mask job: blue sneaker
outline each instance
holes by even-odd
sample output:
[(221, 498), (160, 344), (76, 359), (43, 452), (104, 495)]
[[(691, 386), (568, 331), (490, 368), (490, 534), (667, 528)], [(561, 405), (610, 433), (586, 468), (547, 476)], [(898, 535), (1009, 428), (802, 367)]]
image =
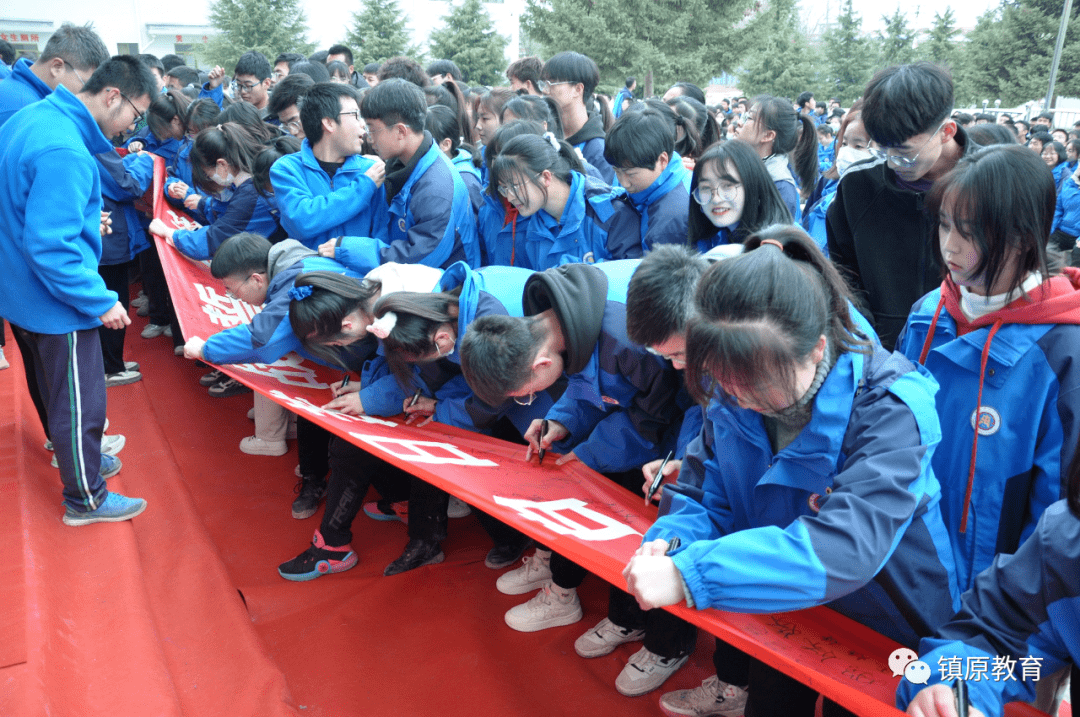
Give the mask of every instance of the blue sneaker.
[(100, 473), (102, 479), (107, 479), (119, 473), (122, 467), (122, 463), (118, 457), (104, 453), (101, 454)]
[(118, 493), (110, 492), (105, 500), (96, 510), (88, 512), (77, 512), (68, 506), (62, 519), (64, 524), (71, 526), (79, 526), (102, 522), (119, 522), (126, 521), (142, 513), (148, 505), (144, 499), (126, 497)]

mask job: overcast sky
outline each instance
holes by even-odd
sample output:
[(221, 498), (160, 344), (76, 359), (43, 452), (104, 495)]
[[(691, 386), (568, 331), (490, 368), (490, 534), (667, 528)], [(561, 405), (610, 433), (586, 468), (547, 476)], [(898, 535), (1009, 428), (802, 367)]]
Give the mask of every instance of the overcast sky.
[[(946, 7), (951, 7), (956, 18), (958, 27), (968, 29), (974, 27), (978, 17), (988, 9), (999, 4), (997, 0), (945, 0), (945, 2), (909, 1), (900, 3), (888, 0), (854, 0), (853, 5), (855, 12), (862, 18), (863, 32), (872, 33), (885, 25), (881, 22), (882, 15), (892, 15), (898, 6), (905, 12), (911, 25), (917, 28), (925, 28), (931, 25), (936, 12), (944, 12)], [(842, 7), (842, 0), (799, 0), (804, 20), (811, 29), (817, 24), (825, 22), (826, 14), (831, 19), (835, 19)]]

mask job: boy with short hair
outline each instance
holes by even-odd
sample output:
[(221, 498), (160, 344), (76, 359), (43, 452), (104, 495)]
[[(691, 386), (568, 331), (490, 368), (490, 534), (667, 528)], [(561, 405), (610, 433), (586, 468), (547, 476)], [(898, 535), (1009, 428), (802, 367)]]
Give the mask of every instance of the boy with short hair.
[(272, 70), (267, 58), (259, 51), (249, 51), (242, 54), (235, 67), (233, 80), (238, 90), (239, 98), (253, 105), (258, 109), (261, 118), (266, 119), (268, 113), (269, 89), (272, 83)]
[(645, 108), (624, 113), (607, 134), (604, 152), (605, 158), (613, 168), (618, 180), (641, 217), (641, 241), (643, 250), (648, 251), (658, 244), (683, 244), (687, 241), (689, 194), (684, 181), (687, 173), (675, 148), (675, 138), (670, 118), (662, 116), (657, 109)]

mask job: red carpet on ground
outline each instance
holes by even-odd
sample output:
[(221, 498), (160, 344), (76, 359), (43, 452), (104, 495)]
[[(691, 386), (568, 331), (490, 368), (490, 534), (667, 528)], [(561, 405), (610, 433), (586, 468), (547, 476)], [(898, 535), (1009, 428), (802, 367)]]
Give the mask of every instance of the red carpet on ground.
[[(8, 341), (12, 369), (0, 372), (0, 526), (0, 716), (120, 717), (148, 715), (350, 717), (354, 715), (659, 715), (658, 692), (636, 699), (617, 694), (613, 681), (639, 643), (623, 646), (607, 657), (584, 661), (573, 652), (573, 640), (606, 613), (607, 585), (591, 576), (581, 590), (586, 617), (576, 625), (526, 635), (506, 627), (502, 613), (528, 597), (504, 596), (494, 589), (497, 574), (482, 565), (490, 543), (474, 517), (451, 521), (445, 562), (389, 578), (381, 574), (407, 542), (404, 524), (356, 519), (353, 544), (361, 563), (351, 571), (300, 584), (281, 580), (275, 566), (304, 550), (322, 514), (301, 522), (290, 517), (296, 449), (280, 458), (247, 456), (236, 447), (253, 426), (245, 417), (252, 397), (212, 398), (198, 385), (196, 364), (173, 356), (168, 339), (142, 340), (138, 334), (145, 321), (137, 318), (128, 333), (127, 358), (142, 364), (143, 382), (109, 389), (110, 432), (126, 435), (122, 473), (108, 481), (112, 489), (149, 500), (147, 512), (130, 522), (70, 528), (61, 524), (60, 483), (26, 390), (14, 342)], [(698, 651), (663, 690), (697, 686), (711, 671), (711, 638), (702, 635)]]

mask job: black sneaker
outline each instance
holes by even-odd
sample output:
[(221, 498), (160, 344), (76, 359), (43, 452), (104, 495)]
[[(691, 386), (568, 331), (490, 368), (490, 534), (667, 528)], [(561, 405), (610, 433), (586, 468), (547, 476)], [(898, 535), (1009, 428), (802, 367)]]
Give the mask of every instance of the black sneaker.
[(292, 517), (296, 519), (305, 519), (314, 515), (327, 492), (327, 481), (309, 477), (302, 477), (293, 491), (299, 495), (292, 504)]
[(401, 556), (385, 568), (383, 576), (391, 576), (426, 565), (440, 563), (444, 560), (444, 554), (441, 549), (439, 542), (416, 539), (411, 539), (405, 548)]
[(219, 370), (215, 369), (202, 376), (199, 380), (200, 385), (208, 388), (218, 383), (227, 377)]
[(280, 577), (292, 581), (308, 581), (327, 574), (343, 572), (349, 570), (357, 564), (359, 558), (349, 545), (338, 547), (327, 546), (320, 532), (316, 530), (311, 546), (297, 557), (280, 565), (278, 569)]
[(208, 388), (208, 394), (213, 397), (228, 397), (245, 393), (252, 393), (251, 388), (227, 376), (223, 376), (224, 379)]
[(521, 558), (526, 549), (532, 545), (532, 539), (525, 537), (524, 542), (500, 545), (496, 545), (490, 550), (485, 559), (485, 566), (491, 569), (501, 569), (514, 564)]

